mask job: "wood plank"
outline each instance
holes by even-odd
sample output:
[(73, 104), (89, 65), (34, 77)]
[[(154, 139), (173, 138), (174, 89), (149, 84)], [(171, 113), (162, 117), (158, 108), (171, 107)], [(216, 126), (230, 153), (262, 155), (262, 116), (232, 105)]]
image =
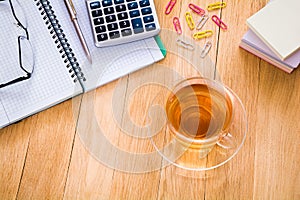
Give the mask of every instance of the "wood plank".
[[(205, 174), (201, 173), (195, 173), (184, 170), (171, 165), (163, 168), (161, 174), (161, 179), (160, 181), (158, 199), (204, 199), (206, 194), (205, 187), (206, 183)], [(181, 56), (189, 56), (187, 62), (193, 60), (197, 62), (203, 62), (200, 58), (201, 49), (204, 45), (206, 41), (211, 41), (213, 45), (211, 50), (208, 56), (211, 58), (205, 58), (209, 60), (211, 59), (212, 65), (210, 64), (199, 69), (209, 70), (211, 73), (208, 72), (202, 73), (208, 75), (207, 78), (214, 78), (215, 67), (214, 64), (217, 54), (218, 28), (209, 20), (205, 26), (204, 26), (203, 30), (208, 30), (210, 29), (214, 31), (213, 37), (193, 42), (197, 47), (195, 51), (190, 54), (186, 55), (186, 54), (181, 55), (182, 51), (178, 50), (179, 53), (171, 58), (172, 62), (169, 63), (165, 61), (165, 64), (170, 66), (174, 70), (187, 77), (200, 76), (195, 72), (192, 65), (183, 62)], [(177, 3), (181, 5), (176, 8), (180, 10), (180, 18), (182, 23), (184, 34), (188, 37), (193, 41), (192, 34), (197, 30), (190, 31), (186, 24), (185, 18), (184, 16), (185, 12), (190, 11), (187, 4), (192, 3), (189, 1), (181, 1)], [(202, 8), (206, 8), (208, 4), (215, 2), (211, 0), (205, 1), (194, 1), (192, 2)], [(213, 14), (220, 15), (220, 11), (214, 11), (209, 13), (211, 17)], [(192, 13), (195, 22), (197, 22), (199, 18), (196, 14)], [(172, 42), (173, 41), (163, 40), (167, 42), (166, 46), (171, 45), (167, 43)], [(174, 15), (170, 16), (165, 17), (167, 18), (172, 18)], [(167, 165), (166, 161), (163, 163)]]
[(252, 14), (257, 11), (259, 7), (263, 4), (262, 1), (255, 1), (250, 4), (244, 4), (237, 1), (227, 2), (227, 7), (222, 10), (221, 19), (229, 26), (227, 31), (220, 30), (220, 35), (217, 62), (217, 69), (216, 73), (220, 75), (222, 82), (230, 87), (241, 99), (244, 104), (246, 110), (248, 121), (248, 131), (245, 143), (239, 153), (231, 160), (223, 166), (213, 171), (211, 175), (212, 178), (208, 179), (206, 183), (206, 189), (205, 198), (212, 199), (252, 199), (254, 188), (253, 184), (255, 177), (254, 165), (255, 153), (254, 151), (256, 135), (254, 129), (258, 125), (256, 119), (258, 110), (256, 106), (258, 93), (259, 81), (259, 67), (260, 61), (257, 57), (250, 55), (238, 48), (241, 39), (247, 28), (245, 21)]
[[(62, 198), (64, 191), (70, 157), (75, 131), (76, 122), (73, 118), (73, 106), (72, 101), (68, 101), (61, 104), (36, 115), (26, 126), (30, 127), (30, 138), (28, 144), (28, 148), (22, 177), (20, 180), (20, 185), (17, 198), (23, 199), (58, 198)], [(78, 104), (74, 106), (75, 112), (75, 118), (78, 111)]]
[[(280, 119), (274, 119), (275, 111), (286, 107), (285, 102), (289, 101), (289, 97), (293, 96), (293, 99), (297, 100), (298, 96), (288, 87), (278, 89), (273, 93), (279, 96), (284, 93), (281, 101), (275, 98), (264, 98), (273, 90), (269, 87), (284, 82), (290, 86), (295, 82), (294, 75), (290, 76), (268, 64), (262, 61), (258, 65), (258, 58), (242, 50), (237, 47), (240, 39), (246, 30), (246, 26), (239, 23), (243, 22), (266, 3), (265, 1), (256, 1), (252, 3), (249, 10), (249, 5), (241, 4), (237, 1), (229, 3), (227, 8), (231, 7), (231, 10), (245, 10), (238, 13), (224, 11), (222, 14), (222, 20), (231, 22), (229, 31), (220, 35), (220, 48), (218, 58), (218, 71), (223, 79), (223, 82), (230, 86), (241, 98), (244, 103), (249, 121), (248, 134), (246, 142), (242, 150), (231, 162), (224, 166), (226, 169), (226, 179), (221, 187), (216, 189), (216, 184), (221, 184), (216, 180), (207, 182), (207, 197), (214, 198), (222, 196), (225, 199), (247, 199), (252, 198), (257, 199), (293, 199), (295, 193), (295, 189), (294, 185), (297, 180), (290, 177), (297, 177), (297, 173), (292, 172), (284, 173), (284, 168), (280, 167), (286, 161), (285, 156), (296, 155), (295, 152), (296, 145), (290, 142), (297, 136), (285, 136), (285, 131), (287, 131), (288, 124), (299, 130), (299, 126), (295, 126), (294, 122), (288, 121), (285, 129), (276, 128)], [(275, 140), (273, 145), (277, 145), (282, 144), (281, 139), (286, 142), (283, 146), (285, 151), (278, 151), (270, 156), (267, 144), (271, 143), (267, 141), (274, 134), (283, 137), (279, 140)], [(294, 164), (294, 161), (290, 161), (287, 165), (296, 168), (300, 168)], [(220, 171), (216, 176), (221, 176), (224, 174)], [(277, 154), (284, 155), (278, 159)], [(285, 188), (278, 193), (279, 188)], [(275, 166), (274, 160), (278, 160)], [(266, 88), (263, 92), (261, 87)], [(271, 181), (266, 184), (266, 180)], [(293, 104), (294, 110), (296, 104)], [(273, 78), (273, 82), (269, 79)], [(261, 99), (265, 99), (264, 103)], [(284, 80), (281, 76), (285, 77)]]
[[(115, 88), (118, 82), (116, 81), (86, 94), (85, 93), (81, 106), (80, 115), (77, 128), (75, 141), (72, 155), (64, 197), (66, 199), (109, 199), (111, 188), (111, 184), (114, 171), (113, 167), (116, 154), (112, 148), (116, 143), (120, 131), (118, 126), (115, 124), (112, 111), (112, 100)], [(111, 148), (105, 149), (104, 141), (97, 143), (102, 134), (109, 143), (111, 143)], [(125, 90), (119, 95), (124, 96), (125, 94)], [(106, 153), (107, 157), (102, 155)], [(127, 79), (127, 76), (122, 79)]]
[(268, 64), (263, 62), (261, 67), (260, 76), (260, 83), (257, 107), (257, 126), (253, 128), (256, 133), (255, 158), (255, 166), (254, 199), (299, 199), (299, 183), (300, 177), (299, 173), (300, 165), (300, 158), (298, 153), (299, 149), (299, 143), (300, 125), (298, 121), (300, 117), (300, 106), (299, 108), (300, 96), (299, 89), (297, 88), (300, 83), (300, 74), (298, 69), (291, 75), (287, 74)]
[(33, 118), (37, 118), (34, 116), (23, 121), (0, 130), (0, 186), (1, 184), (0, 191), (0, 199), (15, 199), (17, 195), (19, 188), (20, 180), (22, 176), (23, 172), (23, 168), (27, 153), (28, 145), (31, 132), (34, 127)]

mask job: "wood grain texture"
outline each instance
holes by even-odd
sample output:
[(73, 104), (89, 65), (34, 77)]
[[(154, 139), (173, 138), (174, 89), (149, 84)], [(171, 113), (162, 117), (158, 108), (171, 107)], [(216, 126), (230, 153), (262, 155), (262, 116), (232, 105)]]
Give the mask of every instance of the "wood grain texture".
[[(268, 0), (251, 0), (246, 3), (236, 0), (228, 1), (225, 9), (214, 11), (209, 15), (217, 14), (228, 26), (228, 31), (222, 31), (210, 21), (205, 29), (213, 29), (214, 35), (209, 39), (214, 43), (209, 55), (213, 62), (213, 73), (221, 78), (223, 83), (231, 87), (241, 99), (245, 106), (248, 120), (248, 131), (246, 141), (239, 153), (228, 163), (214, 170), (203, 173), (188, 172), (166, 163), (162, 158), (154, 157), (143, 164), (136, 156), (122, 157), (124, 155), (147, 154), (155, 151), (152, 142), (135, 137), (143, 127), (155, 120), (162, 120), (148, 115), (148, 106), (155, 101), (161, 102), (162, 99), (155, 99), (156, 94), (167, 94), (168, 88), (162, 87), (174, 82), (163, 70), (172, 70), (186, 77), (199, 75), (192, 69), (191, 62), (177, 55), (182, 50), (174, 45), (176, 38), (163, 35), (173, 29), (172, 19), (175, 15), (180, 18), (185, 37), (191, 37), (192, 32), (186, 25), (184, 15), (190, 2), (194, 3), (204, 8), (215, 0), (178, 1), (172, 13), (167, 16), (163, 13), (169, 0), (162, 1), (154, 0), (162, 29), (162, 38), (166, 46), (173, 49), (165, 59), (159, 63), (122, 78), (98, 89), (58, 105), (15, 124), (0, 130), (0, 199), (148, 199), (287, 199), (300, 199), (300, 158), (298, 154), (300, 139), (300, 106), (300, 74), (299, 69), (289, 75), (239, 48), (239, 43), (247, 28), (245, 20), (266, 4)], [(132, 173), (143, 167), (150, 167), (154, 164), (156, 168), (145, 173)], [(107, 143), (97, 140), (100, 128)], [(206, 39), (195, 42), (201, 47), (205, 45)], [(200, 52), (195, 52), (189, 59), (196, 60)], [(162, 137), (160, 146), (166, 138)], [(130, 126), (130, 122), (134, 122), (135, 126)], [(163, 84), (152, 84), (159, 81)]]

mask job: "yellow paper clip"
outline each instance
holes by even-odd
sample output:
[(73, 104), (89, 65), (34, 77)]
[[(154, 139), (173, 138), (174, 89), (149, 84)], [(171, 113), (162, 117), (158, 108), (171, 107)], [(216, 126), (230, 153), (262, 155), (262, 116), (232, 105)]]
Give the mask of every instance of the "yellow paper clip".
[(193, 38), (197, 40), (200, 39), (209, 37), (213, 35), (213, 31), (211, 30), (207, 30), (205, 31), (198, 32), (194, 34), (193, 33)]
[(188, 25), (191, 30), (194, 30), (195, 27), (195, 23), (190, 12), (186, 12), (185, 15), (186, 20)]
[(227, 2), (218, 2), (208, 5), (207, 10), (209, 11), (217, 9), (225, 8), (227, 4), (225, 3)]

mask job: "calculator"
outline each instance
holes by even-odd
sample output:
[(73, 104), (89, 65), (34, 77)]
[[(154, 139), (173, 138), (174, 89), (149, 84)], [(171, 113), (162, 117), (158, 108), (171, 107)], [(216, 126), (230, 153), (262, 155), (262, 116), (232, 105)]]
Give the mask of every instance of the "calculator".
[(96, 47), (103, 47), (115, 45), (134, 41), (139, 40), (158, 35), (160, 28), (153, 0), (86, 0), (89, 15), (92, 27)]

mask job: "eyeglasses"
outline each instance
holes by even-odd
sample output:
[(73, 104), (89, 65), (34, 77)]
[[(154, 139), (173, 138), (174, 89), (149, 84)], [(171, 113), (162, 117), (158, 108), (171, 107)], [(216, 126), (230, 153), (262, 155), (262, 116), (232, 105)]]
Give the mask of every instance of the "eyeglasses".
[[(18, 74), (22, 73), (24, 75), (18, 75), (17, 78), (13, 78), (2, 83), (0, 81), (0, 88), (1, 88), (23, 81), (31, 78), (32, 74), (34, 70), (34, 63), (33, 52), (31, 44), (29, 40), (29, 34), (27, 28), (27, 22), (26, 18), (25, 13), (18, 0), (0, 0), (0, 14), (5, 17), (9, 17), (13, 16), (15, 22), (10, 26), (16, 26), (21, 29), (23, 34), (18, 34), (17, 39), (18, 45), (18, 49), (13, 49), (13, 51), (17, 51), (18, 58), (15, 56), (12, 58), (6, 52), (4, 59), (12, 59), (18, 59), (18, 69), (22, 72), (16, 73)], [(8, 70), (13, 71), (16, 66), (0, 66), (0, 73), (3, 68), (10, 69)], [(1, 52), (5, 52), (7, 47), (1, 45)], [(12, 12), (8, 12), (9, 9)], [(5, 34), (11, 34), (10, 32)], [(10, 58), (5, 58), (5, 57), (9, 57)], [(0, 64), (3, 65), (3, 62)], [(12, 62), (7, 62), (10, 63)]]

